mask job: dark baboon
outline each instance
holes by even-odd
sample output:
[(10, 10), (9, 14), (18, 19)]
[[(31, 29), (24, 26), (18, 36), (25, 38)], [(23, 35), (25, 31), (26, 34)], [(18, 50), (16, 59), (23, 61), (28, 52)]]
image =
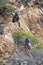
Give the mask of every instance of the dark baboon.
[(18, 22), (20, 28), (20, 26), (19, 17), (17, 12), (16, 11), (14, 16), (13, 17), (12, 23), (13, 21), (13, 23)]

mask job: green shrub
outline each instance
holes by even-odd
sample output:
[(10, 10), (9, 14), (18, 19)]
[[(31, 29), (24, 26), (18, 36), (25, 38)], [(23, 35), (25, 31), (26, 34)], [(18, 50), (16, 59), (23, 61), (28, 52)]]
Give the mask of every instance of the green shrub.
[(6, 7), (10, 12), (14, 11), (14, 9), (12, 5), (11, 4), (7, 4), (9, 5), (6, 5)]
[[(14, 11), (14, 9), (12, 5), (8, 3), (9, 4), (5, 4), (9, 1), (7, 0), (0, 0), (0, 11), (2, 14), (5, 13), (5, 15), (7, 15), (12, 14), (10, 13)], [(3, 10), (4, 6), (7, 10), (4, 11), (6, 12), (3, 12)]]
[(39, 49), (43, 49), (43, 44), (40, 44), (39, 46), (38, 44), (36, 48)]
[(6, 2), (8, 2), (8, 0), (0, 0), (0, 9), (4, 6), (6, 6)]
[(20, 30), (16, 31), (14, 34), (13, 32), (13, 37), (15, 41), (15, 43), (19, 44), (19, 41), (20, 37), (25, 38), (29, 38), (32, 45), (35, 46), (37, 44), (38, 45), (39, 40), (29, 32), (26, 32), (22, 30)]

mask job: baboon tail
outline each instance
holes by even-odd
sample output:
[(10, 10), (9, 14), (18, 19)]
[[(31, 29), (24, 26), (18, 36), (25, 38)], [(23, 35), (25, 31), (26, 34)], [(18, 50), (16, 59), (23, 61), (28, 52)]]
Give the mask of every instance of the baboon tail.
[(19, 28), (20, 26), (20, 22), (18, 22)]

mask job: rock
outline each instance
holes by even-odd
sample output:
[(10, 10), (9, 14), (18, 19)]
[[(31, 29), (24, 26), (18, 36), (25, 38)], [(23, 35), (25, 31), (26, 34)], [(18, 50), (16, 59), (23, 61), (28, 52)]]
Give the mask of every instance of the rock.
[(30, 31), (34, 34), (35, 34), (35, 31)]
[(5, 35), (1, 35), (0, 38), (0, 54), (1, 52), (0, 57), (2, 57), (4, 59), (8, 58), (10, 55), (10, 54), (15, 53), (15, 48), (14, 50), (15, 47), (13, 39), (11, 35), (12, 34), (9, 34)]
[(13, 37), (12, 37), (11, 33), (7, 33), (6, 35), (5, 33), (5, 39), (8, 40), (12, 43), (14, 43)]
[(23, 11), (24, 9), (24, 5), (22, 5), (19, 10), (19, 11)]
[(16, 0), (9, 0), (10, 3), (14, 5), (15, 1)]

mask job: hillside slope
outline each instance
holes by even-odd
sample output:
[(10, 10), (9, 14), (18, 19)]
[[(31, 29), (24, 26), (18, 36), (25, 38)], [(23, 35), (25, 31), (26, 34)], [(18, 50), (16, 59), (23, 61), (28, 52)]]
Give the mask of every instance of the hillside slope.
[[(19, 22), (20, 22), (20, 27), (18, 26), (18, 23), (14, 23), (12, 21), (13, 16), (10, 16), (5, 19), (0, 15), (0, 58), (4, 59), (5, 64), (6, 62), (9, 62), (9, 61), (11, 62), (14, 61), (16, 59), (17, 61), (18, 59), (25, 58), (26, 59), (26, 58), (29, 58), (29, 62), (30, 62), (30, 64), (29, 65), (31, 64), (31, 62), (33, 63), (32, 65), (37, 65), (37, 64), (40, 64), (41, 65), (41, 63), (43, 64), (43, 57), (42, 56), (43, 56), (43, 53), (42, 53), (43, 51), (41, 51), (41, 54), (37, 54), (38, 51), (39, 51), (39, 53), (40, 53), (40, 51), (39, 50), (37, 51), (36, 49), (34, 50), (33, 49), (29, 53), (27, 49), (21, 48), (18, 49), (18, 47), (15, 46), (15, 42), (14, 39), (13, 40), (12, 33), (13, 33), (19, 30), (24, 30), (25, 32), (29, 32), (32, 33), (32, 35), (36, 36), (36, 37), (38, 37), (39, 40), (40, 40), (41, 43), (43, 43), (43, 7), (42, 6), (40, 6), (40, 4), (34, 4), (34, 2), (30, 2), (29, 5), (22, 8), (20, 6), (22, 6), (23, 4), (21, 3), (21, 0), (17, 0), (17, 1), (20, 1), (20, 2), (16, 2), (15, 1), (12, 3), (12, 2), (9, 2), (10, 4), (12, 4), (13, 7), (14, 7), (14, 12), (13, 12), (13, 15), (15, 13), (16, 10), (18, 13), (19, 14), (19, 17), (20, 19), (19, 19)], [(13, 65), (14, 65), (15, 62), (13, 62)], [(22, 9), (22, 11), (20, 11)], [(12, 56), (14, 54), (14, 56)], [(7, 65), (9, 65), (8, 63)], [(11, 63), (10, 65), (12, 65)], [(38, 59), (38, 62), (37, 62)], [(30, 54), (28, 55), (28, 54)], [(40, 59), (41, 58), (41, 60)], [(11, 59), (9, 60), (9, 59)], [(33, 61), (32, 60), (33, 59)], [(34, 60), (36, 60), (34, 61)], [(13, 1), (13, 0), (12, 0)], [(27, 0), (28, 1), (28, 0)], [(39, 1), (39, 0), (38, 0)], [(19, 3), (20, 3), (20, 4)], [(15, 9), (16, 8), (16, 9)], [(36, 51), (35, 51), (36, 50)], [(27, 52), (26, 51), (27, 51)], [(22, 55), (21, 55), (22, 54)], [(36, 55), (35, 55), (36, 54)], [(40, 55), (41, 55), (41, 56)], [(23, 56), (23, 57), (22, 57)], [(26, 58), (25, 58), (26, 57)], [(40, 62), (41, 61), (41, 62)], [(39, 62), (40, 62), (40, 63)]]
[[(23, 23), (22, 26), (24, 26), (24, 29), (25, 29), (25, 26), (27, 25), (28, 28), (28, 27), (31, 33), (34, 34), (35, 36), (38, 37), (41, 42), (43, 42), (43, 1), (42, 0), (41, 1), (40, 0), (24, 0), (23, 2), (22, 0), (12, 1), (10, 0), (11, 5), (13, 3), (13, 7), (16, 8), (16, 10), (19, 13), (20, 21), (21, 23)], [(23, 5), (26, 7), (23, 7)], [(24, 26), (24, 24), (27, 24)], [(27, 5), (28, 4), (28, 5)], [(21, 11), (21, 12), (20, 11)], [(24, 23), (23, 23), (24, 22)]]
[(43, 43), (43, 7), (41, 11), (40, 7), (39, 9), (38, 6), (34, 6), (32, 7), (26, 9), (28, 10), (25, 10), (29, 13), (27, 13), (29, 20), (27, 23), (28, 23), (28, 26), (31, 32), (41, 40), (39, 41), (42, 41)]

